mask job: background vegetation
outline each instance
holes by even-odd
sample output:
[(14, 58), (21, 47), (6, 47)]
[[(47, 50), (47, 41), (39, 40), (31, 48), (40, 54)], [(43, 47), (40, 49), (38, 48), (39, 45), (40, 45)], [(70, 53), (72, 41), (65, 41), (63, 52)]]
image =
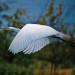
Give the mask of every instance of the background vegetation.
[[(60, 74), (62, 73), (58, 73), (59, 69), (63, 69), (66, 68), (71, 69), (70, 72), (74, 67), (72, 75), (73, 74), (74, 75), (75, 73), (75, 66), (74, 68), (75, 62), (75, 48), (69, 46), (62, 42), (62, 45), (59, 41), (55, 43), (51, 44), (48, 45), (38, 52), (34, 54), (26, 55), (23, 54), (23, 52), (19, 52), (19, 53), (14, 55), (14, 54), (8, 51), (9, 46), (14, 37), (12, 36), (16, 36), (14, 35), (16, 34), (11, 31), (0, 31), (0, 75), (11, 75), (9, 74), (14, 75), (37, 75), (35, 74), (40, 75), (47, 75), (49, 74), (54, 75)], [(49, 6), (47, 10), (45, 15), (41, 18), (39, 18), (39, 19), (36, 23), (49, 25), (55, 28), (58, 28), (59, 31), (59, 29), (63, 32), (67, 34), (72, 36), (72, 41), (75, 41), (74, 37), (75, 29), (74, 27), (70, 32), (70, 28), (68, 28), (68, 25), (67, 25), (63, 22), (60, 23), (60, 25), (58, 25), (58, 21), (60, 18), (63, 12), (62, 9), (63, 6), (61, 2), (58, 6), (58, 8), (55, 15), (54, 12), (55, 14), (54, 9), (54, 5), (53, 1), (52, 1)], [(7, 26), (11, 26), (19, 28), (22, 28), (25, 24), (26, 23), (22, 20), (22, 16), (25, 15), (26, 15), (26, 11), (18, 9), (17, 10), (12, 16), (11, 16), (3, 14), (3, 15), (0, 14), (0, 17), (3, 19), (0, 19), (0, 27), (4, 26), (3, 25), (3, 20), (6, 20), (8, 22)], [(8, 5), (4, 4), (0, 4), (0, 13), (9, 9), (11, 8)], [(62, 75), (68, 75), (64, 73), (63, 73)]]

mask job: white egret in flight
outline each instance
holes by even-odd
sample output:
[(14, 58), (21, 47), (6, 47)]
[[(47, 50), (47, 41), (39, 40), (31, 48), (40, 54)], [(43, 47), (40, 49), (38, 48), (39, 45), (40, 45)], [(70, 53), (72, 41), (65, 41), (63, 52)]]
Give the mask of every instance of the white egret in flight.
[(71, 37), (67, 35), (60, 32), (56, 30), (51, 27), (45, 25), (35, 24), (26, 24), (21, 30), (17, 28), (11, 27), (4, 28), (0, 28), (0, 29), (11, 30), (17, 32), (18, 32), (14, 39), (13, 40), (9, 48), (9, 50), (13, 52), (14, 54), (19, 52), (22, 51), (25, 53), (23, 54), (28, 54), (36, 52), (48, 44), (53, 42), (54, 40), (51, 38), (55, 38), (56, 40), (56, 38), (61, 40), (72, 46), (75, 46), (75, 44), (71, 42), (66, 40), (65, 38), (69, 38)]

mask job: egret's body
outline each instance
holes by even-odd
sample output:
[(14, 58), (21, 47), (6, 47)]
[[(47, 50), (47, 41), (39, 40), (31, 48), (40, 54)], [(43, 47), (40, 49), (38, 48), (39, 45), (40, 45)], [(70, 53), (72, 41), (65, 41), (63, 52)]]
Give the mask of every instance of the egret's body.
[(57, 31), (51, 27), (43, 25), (35, 24), (28, 24), (24, 26), (21, 30), (16, 28), (11, 27), (7, 28), (15, 31), (18, 32), (11, 44), (9, 48), (9, 50), (13, 52), (13, 53), (17, 53), (21, 51), (22, 51), (26, 54), (28, 54), (36, 52), (45, 46), (50, 43), (53, 43), (51, 42), (55, 40), (51, 40), (52, 38), (52, 36), (60, 37), (62, 40), (65, 36), (66, 38), (70, 38), (70, 37), (58, 31)]

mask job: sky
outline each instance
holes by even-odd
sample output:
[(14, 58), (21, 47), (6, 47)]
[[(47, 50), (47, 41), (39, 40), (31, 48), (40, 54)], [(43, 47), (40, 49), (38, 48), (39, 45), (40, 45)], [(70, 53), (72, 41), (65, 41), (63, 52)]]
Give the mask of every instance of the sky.
[[(27, 23), (30, 22), (36, 22), (38, 19), (40, 15), (41, 17), (45, 15), (47, 8), (48, 10), (49, 2), (52, 0), (1, 0), (1, 2), (9, 5), (10, 9), (1, 13), (1, 14), (5, 14), (12, 15), (17, 9), (21, 9), (26, 10), (27, 13), (25, 17), (24, 18)], [(74, 10), (75, 4), (75, 0), (54, 0), (54, 4), (55, 12), (56, 12), (58, 5), (58, 4), (62, 2), (63, 6), (63, 12), (61, 18), (60, 16), (60, 21), (58, 22), (64, 21), (64, 22), (69, 24), (70, 25), (75, 24), (75, 8)]]

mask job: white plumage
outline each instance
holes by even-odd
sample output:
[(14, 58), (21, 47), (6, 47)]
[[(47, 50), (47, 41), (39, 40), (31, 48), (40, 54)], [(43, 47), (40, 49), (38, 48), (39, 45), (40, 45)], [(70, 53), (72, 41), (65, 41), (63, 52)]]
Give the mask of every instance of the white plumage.
[(71, 46), (75, 47), (75, 43), (72, 42), (65, 39), (66, 38), (70, 38), (70, 36), (69, 36), (58, 31), (57, 31), (51, 27), (45, 25), (35, 24), (26, 24), (21, 30), (17, 28), (11, 27), (4, 28), (0, 28), (0, 29), (11, 30), (17, 32), (18, 32), (16, 36), (13, 40), (9, 48), (10, 51), (14, 53), (14, 54), (19, 52), (22, 51), (25, 53), (23, 54), (28, 54), (36, 52), (48, 44), (54, 42), (52, 41), (56, 41), (55, 38), (59, 39), (63, 41)]
[(48, 26), (36, 24), (28, 24), (24, 26), (18, 33), (12, 42), (9, 48), (9, 50), (13, 52), (13, 53), (17, 53), (21, 51), (22, 51), (26, 54), (28, 54), (36, 52), (51, 42), (49, 36), (55, 35), (59, 34), (59, 32)]

